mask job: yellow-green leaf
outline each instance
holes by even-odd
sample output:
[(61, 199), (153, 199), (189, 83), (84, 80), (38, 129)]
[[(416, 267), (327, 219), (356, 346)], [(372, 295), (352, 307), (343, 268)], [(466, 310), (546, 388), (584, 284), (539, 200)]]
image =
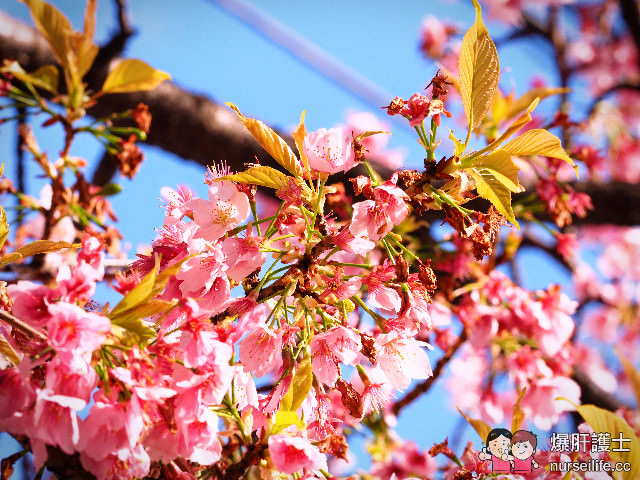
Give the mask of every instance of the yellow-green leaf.
[(63, 65), (67, 65), (68, 56), (70, 47), (69, 36), (72, 32), (72, 27), (69, 21), (58, 9), (47, 3), (41, 0), (21, 0), (25, 2), (30, 10), (36, 27), (45, 38), (49, 44), (57, 60)]
[(275, 416), (275, 421), (274, 425), (271, 430), (271, 434), (277, 434), (281, 432), (287, 428), (292, 425), (296, 425), (300, 431), (305, 428), (305, 423), (300, 419), (298, 415), (295, 411), (285, 410), (280, 409)]
[(4, 245), (9, 233), (9, 229), (5, 210), (0, 206), (0, 249)]
[(42, 253), (49, 253), (68, 248), (79, 248), (80, 244), (73, 244), (62, 241), (37, 240), (22, 247), (15, 251), (0, 258), (0, 267), (27, 257)]
[(501, 180), (497, 178), (489, 169), (470, 169), (469, 171), (475, 181), (478, 194), (482, 197), (490, 201), (507, 219), (519, 229), (519, 225), (515, 218), (511, 204), (511, 190), (504, 185)]
[[(130, 334), (134, 334), (137, 338), (137, 343), (147, 344), (147, 340), (155, 338), (157, 334), (152, 325), (144, 321), (141, 317), (130, 316), (126, 316), (118, 319), (117, 323), (114, 320), (113, 324), (125, 330), (125, 336), (130, 336)], [(115, 331), (117, 336), (117, 330), (113, 330)]]
[(93, 43), (93, 38), (95, 33), (97, 0), (87, 0), (87, 4), (85, 9), (84, 24), (84, 30), (83, 34), (75, 33), (71, 37), (71, 41), (77, 57), (78, 68), (80, 77), (83, 77), (88, 71), (92, 65), (99, 50), (99, 47)]
[(301, 116), (299, 124), (296, 128), (292, 133), (296, 146), (304, 167), (304, 169), (307, 175), (307, 178), (311, 178), (309, 164), (303, 149), (304, 138), (306, 137), (306, 130), (304, 122), (306, 111), (301, 112)]
[(299, 161), (287, 143), (272, 129), (259, 120), (248, 118), (243, 115), (239, 110), (237, 106), (230, 102), (225, 104), (235, 111), (239, 118), (245, 126), (262, 147), (281, 165), (289, 172), (298, 177), (301, 177), (303, 171)]
[(458, 157), (460, 157), (464, 151), (465, 147), (464, 143), (458, 140), (454, 135), (453, 131), (449, 129), (449, 137), (453, 142), (455, 147), (454, 150), (454, 155)]
[(52, 93), (57, 93), (59, 78), (58, 69), (53, 65), (42, 66), (32, 73), (28, 73), (19, 65), (17, 61), (11, 61), (4, 64), (0, 71), (10, 73), (25, 84), (30, 84), (34, 86), (48, 91)]
[(158, 259), (153, 269), (128, 293), (124, 297), (114, 308), (110, 313), (109, 316), (116, 325), (117, 323), (116, 319), (122, 315), (125, 312), (153, 298), (154, 286), (156, 282), (156, 278), (160, 263)]
[(505, 132), (499, 137), (489, 146), (493, 149), (497, 148), (506, 140), (532, 120), (531, 113), (537, 106), (540, 100), (541, 99), (535, 98), (529, 105), (526, 109), (524, 113), (509, 126)]
[(561, 159), (572, 165), (574, 164), (573, 160), (569, 157), (561, 145), (560, 139), (546, 130), (542, 129), (532, 129), (515, 138), (501, 148), (512, 155), (541, 155)]
[(387, 134), (391, 134), (390, 132), (382, 131), (365, 131), (354, 138), (355, 141), (360, 142), (366, 138), (373, 135), (382, 133)]
[(287, 392), (281, 401), (280, 408), (282, 410), (297, 411), (297, 410), (303, 402), (311, 388), (313, 377), (310, 357), (307, 356), (298, 364), (292, 381)]
[(459, 412), (475, 430), (481, 438), (483, 443), (485, 442), (489, 433), (492, 429), (487, 423), (479, 419), (473, 419), (468, 416), (458, 407), (456, 407)]
[(508, 153), (501, 149), (491, 153), (476, 160), (474, 164), (477, 171), (484, 175), (486, 170), (497, 178), (501, 183), (511, 191), (515, 193), (523, 191), (523, 188), (519, 185), (518, 176), (519, 167), (513, 161)]
[[(502, 118), (508, 119), (513, 117), (526, 108), (536, 99), (542, 100), (543, 99), (553, 95), (569, 92), (570, 88), (548, 87), (539, 87), (530, 90), (525, 93), (508, 106), (504, 115)], [(498, 118), (496, 121), (500, 121)]]
[(106, 79), (102, 88), (102, 93), (119, 93), (150, 90), (155, 88), (161, 83), (166, 80), (170, 80), (171, 76), (168, 73), (155, 69), (143, 61), (136, 59), (125, 59), (118, 63), (114, 69), (109, 74)]
[(631, 383), (636, 399), (637, 404), (640, 409), (640, 374), (629, 361), (625, 358), (623, 354), (620, 350), (616, 348), (617, 355), (622, 365), (626, 375)]
[[(625, 480), (636, 480), (640, 475), (640, 441), (635, 435), (633, 430), (623, 418), (607, 410), (591, 405), (587, 405), (575, 406), (577, 411), (583, 418), (593, 429), (595, 433), (610, 433), (612, 441), (609, 455), (613, 463), (622, 462), (629, 462), (632, 469), (628, 472), (620, 472), (618, 477), (614, 473), (614, 478), (618, 478)], [(559, 399), (568, 401), (565, 397)], [(628, 451), (614, 451), (623, 449)]]
[(256, 166), (239, 173), (218, 178), (216, 181), (233, 181), (245, 184), (252, 184), (264, 186), (276, 189), (277, 190), (289, 187), (288, 186), (290, 177), (283, 173), (273, 168), (266, 166)]
[(525, 417), (525, 413), (520, 406), (521, 401), (524, 396), (526, 392), (526, 387), (519, 391), (518, 398), (515, 405), (512, 417), (511, 432), (514, 433), (519, 430), (522, 423)]
[(4, 355), (8, 359), (15, 365), (18, 365), (20, 362), (20, 357), (7, 340), (1, 333), (0, 335), (0, 354)]
[(476, 21), (464, 35), (459, 60), (460, 90), (464, 109), (470, 130), (476, 128), (483, 120), (491, 107), (497, 88), (500, 69), (496, 48), (481, 18), (481, 8), (477, 1), (473, 0), (476, 11)]
[(290, 389), (293, 393), (292, 401), (289, 409), (296, 412), (306, 398), (312, 386), (313, 377), (311, 360), (308, 354), (298, 365)]

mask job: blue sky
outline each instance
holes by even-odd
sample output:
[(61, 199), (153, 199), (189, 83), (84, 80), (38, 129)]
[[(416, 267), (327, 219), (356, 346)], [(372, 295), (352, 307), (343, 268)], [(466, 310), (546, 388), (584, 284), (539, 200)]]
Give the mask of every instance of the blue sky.
[[(130, 42), (126, 55), (143, 59), (155, 67), (170, 73), (174, 81), (186, 89), (205, 94), (220, 102), (232, 101), (246, 114), (283, 128), (291, 128), (297, 124), (302, 110), (307, 110), (306, 123), (309, 131), (343, 122), (348, 111), (368, 111), (386, 119), (383, 111), (367, 104), (298, 61), (216, 5), (214, 1), (202, 0), (179, 2), (172, 0), (149, 1), (130, 1), (130, 19), (139, 32)], [(473, 23), (474, 13), (471, 2), (447, 2), (400, 0), (394, 2), (363, 0), (352, 1), (328, 0), (320, 2), (302, 1), (253, 0), (261, 9), (388, 92), (405, 98), (423, 89), (436, 72), (437, 67), (424, 59), (418, 50), (420, 26), (426, 15), (456, 21), (462, 33)], [(152, 147), (144, 147), (146, 159), (134, 181), (116, 179), (125, 190), (112, 201), (120, 220), (119, 227), (135, 252), (136, 246), (150, 243), (155, 235), (154, 228), (161, 225), (160, 187), (187, 184), (204, 196), (203, 167), (179, 161), (171, 155)], [(452, 407), (445, 404), (446, 394), (441, 381), (428, 398), (415, 403), (402, 414), (398, 430), (425, 449), (450, 434), (460, 418)], [(553, 84), (555, 76), (543, 74), (552, 67), (541, 45), (525, 42), (500, 50), (503, 87), (521, 94), (527, 87), (526, 79), (535, 71)], [(411, 152), (407, 166), (419, 166), (425, 156), (411, 131), (393, 123), (391, 147), (405, 146)], [(531, 287), (545, 287), (559, 271), (548, 258), (535, 258), (535, 269), (526, 273)], [(100, 0), (99, 4), (97, 40), (102, 43), (115, 28), (114, 2)], [(53, 0), (53, 4), (67, 14), (76, 28), (81, 27), (84, 2)], [(102, 154), (95, 141), (87, 139), (78, 142), (72, 154), (86, 157), (92, 165)], [(4, 127), (0, 134), (0, 152), (5, 159), (13, 158), (15, 137), (11, 127)], [(30, 22), (27, 7), (16, 1), (7, 1), (1, 7), (10, 15)], [(53, 156), (60, 148), (59, 131), (44, 132), (41, 146)], [(504, 31), (488, 22), (489, 31), (495, 39)], [(467, 429), (465, 438), (478, 443), (476, 434)], [(11, 175), (15, 168), (8, 160), (5, 173)], [(29, 194), (37, 195), (37, 185), (31, 182)], [(443, 142), (443, 154), (449, 154), (449, 145)], [(467, 131), (458, 126), (461, 137)]]

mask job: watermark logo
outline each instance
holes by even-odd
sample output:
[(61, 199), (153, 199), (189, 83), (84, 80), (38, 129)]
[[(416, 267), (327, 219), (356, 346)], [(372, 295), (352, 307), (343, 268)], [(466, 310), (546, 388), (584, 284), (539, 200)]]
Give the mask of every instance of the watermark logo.
[[(615, 436), (608, 432), (576, 433), (552, 433), (549, 439), (549, 452), (544, 452), (544, 468), (550, 472), (630, 472), (631, 462), (612, 462), (608, 454), (612, 452), (629, 452), (631, 440), (621, 433)], [(541, 467), (535, 457), (538, 444), (536, 435), (529, 431), (519, 430), (514, 433), (505, 428), (495, 428), (487, 434), (486, 442), (478, 455), (480, 461), (490, 462), (491, 473), (527, 475)], [(549, 453), (555, 454), (550, 462)]]
[(506, 473), (521, 474), (530, 473), (539, 466), (534, 457), (537, 445), (537, 437), (532, 433), (525, 430), (519, 430), (512, 434), (510, 431), (504, 428), (495, 428), (488, 433), (486, 440), (486, 444), (478, 456), (481, 461), (491, 461), (491, 473)]

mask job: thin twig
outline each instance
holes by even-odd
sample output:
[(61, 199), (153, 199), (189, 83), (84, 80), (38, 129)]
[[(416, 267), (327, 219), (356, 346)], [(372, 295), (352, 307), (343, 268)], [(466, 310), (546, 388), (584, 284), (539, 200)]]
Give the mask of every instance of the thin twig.
[(47, 336), (40, 331), (32, 327), (16, 317), (4, 310), (0, 309), (0, 318), (15, 329), (19, 330), (28, 335), (43, 341), (47, 341)]
[(438, 361), (433, 369), (433, 373), (431, 377), (418, 384), (408, 393), (393, 405), (392, 410), (395, 415), (398, 415), (401, 410), (422, 395), (427, 392), (442, 373), (445, 367), (457, 351), (467, 339), (467, 335), (466, 330), (463, 329), (456, 341)]

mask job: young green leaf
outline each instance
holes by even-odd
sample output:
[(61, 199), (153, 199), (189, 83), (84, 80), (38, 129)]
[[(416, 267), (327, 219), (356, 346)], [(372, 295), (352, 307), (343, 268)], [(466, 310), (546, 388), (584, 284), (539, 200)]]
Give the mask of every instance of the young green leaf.
[(235, 111), (239, 118), (245, 126), (262, 147), (281, 165), (289, 172), (298, 177), (302, 176), (303, 171), (299, 161), (287, 143), (273, 130), (262, 122), (258, 120), (245, 117), (233, 103), (228, 102), (225, 104)]
[(288, 186), (290, 177), (275, 169), (267, 166), (256, 166), (239, 173), (217, 178), (216, 181), (234, 181), (239, 183), (260, 185), (276, 189), (277, 190), (285, 188)]
[(538, 87), (530, 90), (508, 105), (505, 113), (503, 117), (505, 119), (509, 119), (513, 117), (529, 106), (533, 101), (537, 99), (541, 100), (550, 96), (569, 92), (570, 88), (550, 87)]
[(616, 348), (616, 352), (621, 363), (624, 371), (632, 386), (636, 399), (637, 405), (640, 405), (640, 372), (632, 365), (630, 361), (625, 358), (623, 352)]
[(306, 137), (306, 130), (304, 122), (306, 111), (301, 112), (301, 116), (299, 124), (296, 128), (292, 133), (293, 137), (305, 171), (307, 175), (307, 178), (311, 178), (310, 170), (306, 156), (303, 149), (304, 138)]
[(561, 159), (574, 166), (573, 160), (567, 154), (561, 145), (560, 139), (546, 130), (542, 129), (534, 129), (528, 131), (505, 144), (502, 148), (511, 155), (541, 155)]
[(482, 168), (480, 169), (471, 169), (469, 170), (476, 184), (477, 191), (480, 196), (488, 200), (513, 224), (519, 229), (519, 225), (515, 218), (511, 204), (511, 190), (490, 170)]
[(161, 83), (166, 80), (170, 80), (171, 76), (168, 73), (155, 69), (143, 61), (136, 59), (125, 59), (118, 63), (116, 67), (109, 73), (102, 87), (101, 93), (119, 93), (150, 90), (155, 88)]
[(511, 431), (513, 433), (520, 429), (520, 427), (525, 417), (525, 412), (520, 406), (522, 399), (526, 392), (526, 387), (519, 391), (518, 398), (514, 407), (512, 418)]
[(159, 258), (153, 268), (129, 293), (128, 292), (109, 314), (109, 317), (117, 324), (116, 319), (121, 316), (125, 312), (132, 309), (137, 306), (154, 298), (154, 286), (156, 282), (156, 278), (160, 263)]
[(70, 50), (69, 34), (73, 31), (72, 26), (68, 19), (56, 8), (49, 4), (41, 0), (22, 0), (29, 8), (36, 27), (45, 38), (49, 44), (54, 55), (61, 65), (66, 65), (68, 60), (68, 54)]
[(310, 356), (308, 355), (298, 364), (294, 378), (289, 390), (292, 392), (292, 399), (289, 410), (296, 412), (306, 398), (312, 386), (313, 376)]
[(480, 419), (473, 419), (468, 416), (458, 407), (456, 407), (459, 412), (475, 430), (481, 438), (484, 443), (488, 435), (491, 430), (491, 428), (487, 423)]
[(489, 172), (494, 176), (506, 187), (511, 191), (515, 193), (523, 191), (523, 187), (519, 184), (518, 177), (519, 167), (513, 161), (508, 153), (501, 149), (479, 158), (474, 165), (478, 171), (485, 170)]
[(5, 335), (0, 334), (0, 355), (5, 357), (9, 360), (15, 365), (18, 365), (21, 361), (19, 356), (8, 341), (4, 336)]
[(481, 8), (477, 1), (473, 0), (476, 11), (476, 19), (474, 25), (464, 34), (459, 60), (460, 91), (464, 109), (468, 122), (469, 129), (473, 130), (482, 122), (492, 105), (498, 84), (500, 68), (496, 48), (481, 18)]
[[(636, 480), (640, 474), (640, 440), (636, 436), (633, 430), (623, 418), (611, 412), (592, 405), (587, 405), (575, 406), (577, 411), (596, 433), (610, 433), (612, 441), (612, 447), (609, 453), (612, 462), (616, 463), (621, 462), (629, 462), (631, 466), (630, 472), (616, 472), (622, 475), (613, 478), (619, 478), (623, 480)], [(567, 399), (560, 398), (562, 401)]]
[(0, 206), (0, 249), (4, 245), (9, 233), (9, 229), (5, 210)]
[(8, 264), (22, 259), (31, 256), (42, 253), (49, 253), (68, 248), (79, 248), (80, 244), (73, 244), (63, 241), (37, 240), (22, 247), (15, 251), (0, 258), (0, 268)]
[(18, 62), (14, 60), (15, 61), (7, 61), (0, 69), (1, 72), (11, 73), (15, 77), (22, 82), (26, 84), (30, 84), (34, 86), (48, 91), (52, 93), (57, 93), (59, 78), (58, 69), (53, 65), (46, 65), (41, 67), (32, 73), (28, 73), (20, 66)]
[(69, 37), (77, 58), (79, 77), (84, 77), (91, 67), (99, 51), (99, 47), (93, 43), (93, 38), (95, 33), (97, 0), (88, 0), (85, 10), (84, 23), (84, 33), (74, 32)]

